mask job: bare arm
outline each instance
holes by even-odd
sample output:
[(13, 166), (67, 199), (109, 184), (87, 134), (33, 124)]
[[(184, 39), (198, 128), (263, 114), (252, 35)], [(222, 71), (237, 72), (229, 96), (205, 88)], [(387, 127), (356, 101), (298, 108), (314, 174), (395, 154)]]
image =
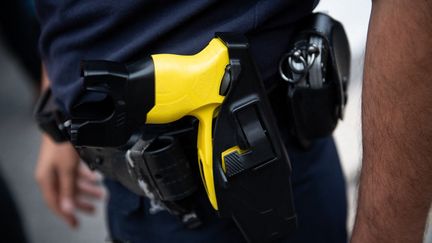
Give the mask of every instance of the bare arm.
[(374, 0), (373, 5), (366, 54), (363, 94), (363, 165), (360, 184), (358, 213), (352, 239), (353, 243), (396, 242), (422, 242), (428, 212), (432, 198), (432, 0)]

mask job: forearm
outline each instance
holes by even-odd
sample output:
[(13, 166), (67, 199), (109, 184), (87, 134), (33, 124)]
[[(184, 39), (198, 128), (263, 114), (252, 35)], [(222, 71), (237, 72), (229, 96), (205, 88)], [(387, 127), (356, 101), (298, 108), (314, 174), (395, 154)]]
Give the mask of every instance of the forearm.
[(358, 213), (352, 239), (354, 243), (393, 242), (421, 242), (428, 212), (432, 198), (432, 2), (423, 0), (383, 0), (374, 1), (369, 31), (365, 64), (362, 117), (363, 121), (363, 165), (360, 184)]

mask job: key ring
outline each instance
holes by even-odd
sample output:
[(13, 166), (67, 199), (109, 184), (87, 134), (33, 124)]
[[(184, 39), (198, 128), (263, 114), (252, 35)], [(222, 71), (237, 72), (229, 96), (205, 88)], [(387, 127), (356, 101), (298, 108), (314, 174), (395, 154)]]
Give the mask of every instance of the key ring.
[[(304, 78), (315, 61), (317, 56), (319, 55), (319, 48), (314, 44), (310, 44), (306, 50), (307, 54), (306, 59), (302, 54), (305, 47), (301, 48), (297, 48), (290, 52), (284, 55), (279, 62), (279, 66), (278, 68), (280, 76), (286, 81), (290, 83), (295, 84)], [(289, 78), (284, 72), (283, 65), (287, 61), (289, 69), (294, 73), (302, 75), (298, 78), (294, 79)]]

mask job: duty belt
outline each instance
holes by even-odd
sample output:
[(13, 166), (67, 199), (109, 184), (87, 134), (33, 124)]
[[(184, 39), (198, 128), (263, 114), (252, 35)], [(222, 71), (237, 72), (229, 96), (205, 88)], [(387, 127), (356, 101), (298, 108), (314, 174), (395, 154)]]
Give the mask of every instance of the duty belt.
[[(83, 61), (81, 66), (84, 90), (80, 95), (84, 96), (98, 94), (100, 100), (88, 102), (78, 101), (71, 112), (71, 117), (66, 119), (58, 112), (48, 108), (49, 98), (45, 97), (39, 105), (37, 116), (42, 128), (55, 135), (57, 142), (69, 138), (88, 166), (120, 182), (133, 192), (151, 199), (153, 213), (164, 208), (177, 217), (188, 227), (195, 228), (202, 223), (196, 211), (193, 198), (199, 187), (195, 169), (199, 172), (210, 203), (220, 216), (232, 218), (248, 242), (267, 242), (283, 237), (295, 228), (296, 222), (290, 178), (291, 168), (286, 149), (282, 141), (274, 114), (254, 63), (249, 54), (249, 44), (243, 36), (232, 33), (217, 33), (208, 46), (196, 55), (184, 56), (160, 54), (129, 64), (105, 61)], [(349, 50), (346, 35), (340, 23), (323, 14), (314, 14), (303, 21), (291, 45), (291, 50), (281, 57), (279, 72), (282, 78), (281, 85), (287, 88), (287, 104), (285, 112), (290, 119), (293, 133), (304, 147), (315, 138), (330, 134), (341, 117), (346, 100), (346, 90), (349, 71)], [(191, 164), (192, 160), (198, 160), (198, 167)]]

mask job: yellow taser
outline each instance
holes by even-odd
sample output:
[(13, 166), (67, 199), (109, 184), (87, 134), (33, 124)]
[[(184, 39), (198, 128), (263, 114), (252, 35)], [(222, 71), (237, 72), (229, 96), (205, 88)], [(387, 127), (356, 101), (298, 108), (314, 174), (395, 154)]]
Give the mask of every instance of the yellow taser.
[[(82, 63), (82, 74), (84, 86), (84, 95), (92, 95), (91, 101), (77, 101), (72, 113), (71, 140), (75, 147), (104, 148), (116, 148), (121, 151), (128, 143), (136, 131), (149, 124), (164, 124), (176, 121), (186, 116), (193, 116), (199, 120), (197, 143), (198, 159), (202, 180), (211, 204), (220, 216), (232, 218), (249, 242), (268, 242), (286, 235), (296, 224), (296, 216), (294, 211), (290, 178), (291, 168), (287, 153), (283, 143), (264, 87), (256, 67), (249, 53), (249, 44), (243, 36), (230, 33), (218, 33), (202, 51), (193, 55), (158, 54), (131, 64), (125, 64), (107, 61), (86, 61)], [(118, 179), (125, 185), (130, 185), (132, 179), (122, 174)]]

